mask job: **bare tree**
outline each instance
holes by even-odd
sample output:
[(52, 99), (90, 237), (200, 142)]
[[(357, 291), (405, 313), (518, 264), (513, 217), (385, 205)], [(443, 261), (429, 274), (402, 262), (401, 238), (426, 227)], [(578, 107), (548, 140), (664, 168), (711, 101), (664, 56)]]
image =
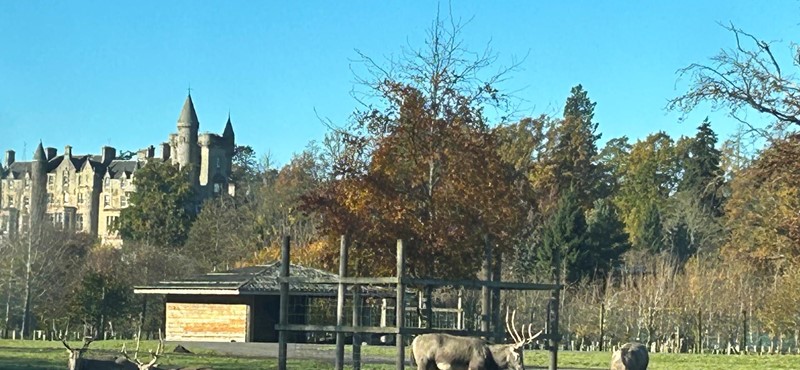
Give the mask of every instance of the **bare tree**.
[(721, 50), (717, 55), (711, 58), (708, 64), (694, 63), (678, 71), (681, 77), (688, 76), (691, 81), (689, 91), (669, 101), (667, 109), (675, 109), (687, 113), (702, 103), (710, 102), (715, 109), (726, 109), (732, 117), (749, 126), (755, 132), (766, 134), (765, 128), (756, 127), (747, 121), (744, 110), (749, 108), (776, 118), (779, 126), (793, 125), (800, 126), (800, 87), (798, 77), (795, 73), (800, 66), (800, 45), (792, 44), (790, 48), (792, 63), (787, 63), (781, 57), (783, 53), (773, 51), (772, 43), (760, 39), (730, 24), (721, 26), (734, 34), (736, 47)]

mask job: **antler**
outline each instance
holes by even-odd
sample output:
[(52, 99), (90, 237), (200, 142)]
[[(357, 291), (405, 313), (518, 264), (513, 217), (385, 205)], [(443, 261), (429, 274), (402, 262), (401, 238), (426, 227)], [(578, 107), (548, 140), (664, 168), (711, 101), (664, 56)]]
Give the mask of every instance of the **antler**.
[(532, 324), (527, 324), (527, 334), (526, 329), (524, 324), (521, 329), (522, 335), (518, 332), (515, 326), (515, 316), (516, 310), (513, 311), (511, 315), (511, 319), (509, 322), (508, 313), (507, 309), (506, 316), (506, 328), (509, 333), (514, 341), (515, 342), (513, 346), (516, 348), (522, 347), (524, 345), (530, 343), (539, 337), (540, 337), (544, 330), (540, 330), (537, 334), (533, 334), (532, 329)]
[(162, 334), (159, 328), (159, 343), (155, 352), (151, 350), (149, 352), (151, 356), (151, 360), (146, 364), (138, 359), (138, 355), (140, 344), (140, 335), (137, 335), (136, 351), (132, 360), (127, 353), (126, 348), (124, 342), (121, 352), (123, 357), (130, 362), (135, 364), (141, 370), (148, 370), (152, 368), (158, 360), (158, 359), (163, 353), (164, 344)]

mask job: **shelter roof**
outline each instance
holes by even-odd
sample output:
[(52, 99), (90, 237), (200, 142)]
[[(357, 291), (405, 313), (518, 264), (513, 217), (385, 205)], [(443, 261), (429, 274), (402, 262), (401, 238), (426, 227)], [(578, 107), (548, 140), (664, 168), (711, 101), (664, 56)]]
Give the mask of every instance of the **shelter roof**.
[[(135, 287), (135, 294), (180, 294), (203, 295), (278, 295), (280, 291), (280, 285), (278, 281), (281, 263), (277, 261), (268, 264), (252, 266), (234, 269), (223, 272), (213, 272), (194, 276), (181, 280), (163, 281), (151, 286), (145, 286)], [(336, 297), (338, 286), (334, 284), (304, 283), (291, 283), (290, 288), (290, 294), (295, 295), (323, 296)], [(294, 264), (290, 264), (290, 276), (321, 280), (329, 280), (336, 279), (337, 275), (326, 271)], [(362, 296), (383, 297), (393, 297), (396, 291), (392, 288), (377, 286), (364, 286), (362, 292)]]

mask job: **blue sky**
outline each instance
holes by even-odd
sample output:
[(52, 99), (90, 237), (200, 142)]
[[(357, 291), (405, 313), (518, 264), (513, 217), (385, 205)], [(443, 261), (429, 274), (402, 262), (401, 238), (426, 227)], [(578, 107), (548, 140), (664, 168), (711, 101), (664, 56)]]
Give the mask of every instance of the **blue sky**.
[[(358, 103), (349, 95), (355, 83), (351, 67), (357, 49), (376, 58), (398, 54), (404, 45), (420, 46), (439, 6), (446, 14), (448, 2), (422, 1), (32, 1), (0, 1), (0, 150), (16, 149), (18, 160), (30, 157), (38, 140), (61, 150), (71, 144), (75, 153), (97, 153), (104, 144), (123, 150), (134, 150), (163, 142), (172, 131), (190, 85), (202, 131), (221, 132), (230, 110), (238, 143), (253, 146), (260, 155), (269, 152), (276, 164), (284, 164), (312, 140), (321, 140), (326, 130), (319, 117), (344, 124)], [(690, 134), (707, 114), (721, 137), (732, 133), (737, 123), (720, 112), (701, 110), (691, 115), (687, 123), (678, 124), (678, 113), (664, 111), (666, 100), (682, 91), (675, 71), (693, 62), (704, 61), (722, 48), (735, 45), (732, 35), (717, 24), (730, 22), (767, 40), (782, 40), (785, 49), (791, 41), (800, 41), (799, 1), (727, 1), (452, 1), (452, 12), (455, 18), (472, 19), (461, 36), (473, 50), (482, 50), (488, 42), (499, 57), (497, 66), (508, 65), (515, 58), (527, 57), (505, 87), (524, 101), (520, 115), (559, 114), (572, 86), (581, 83), (597, 104), (596, 115), (604, 140), (624, 135), (637, 139), (662, 129), (673, 135)]]

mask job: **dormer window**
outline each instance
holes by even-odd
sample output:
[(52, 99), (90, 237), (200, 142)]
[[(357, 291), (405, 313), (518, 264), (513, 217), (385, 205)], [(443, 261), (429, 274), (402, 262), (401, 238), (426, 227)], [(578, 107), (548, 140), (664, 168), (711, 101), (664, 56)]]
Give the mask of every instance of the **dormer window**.
[(13, 190), (14, 188), (14, 180), (8, 180), (8, 188), (9, 190)]
[(108, 177), (105, 177), (104, 183), (104, 187), (106, 188), (110, 188), (110, 179), (111, 181), (110, 177), (106, 176)]
[(55, 175), (53, 174), (48, 174), (48, 187), (52, 187), (54, 184)]
[(63, 186), (68, 186), (69, 184), (69, 172), (65, 170), (64, 170), (62, 174), (62, 180)]

